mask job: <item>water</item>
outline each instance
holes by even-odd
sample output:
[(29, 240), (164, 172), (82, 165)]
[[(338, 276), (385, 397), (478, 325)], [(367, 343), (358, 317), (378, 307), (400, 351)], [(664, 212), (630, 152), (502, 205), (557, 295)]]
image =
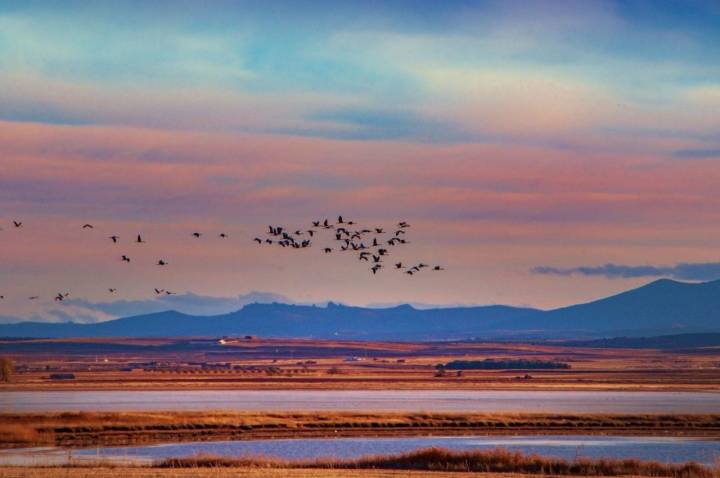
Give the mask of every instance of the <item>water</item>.
[(499, 447), (514, 451), (559, 457), (571, 460), (577, 457), (598, 458), (634, 458), (672, 463), (679, 463), (691, 460), (712, 466), (720, 455), (720, 441), (680, 438), (638, 437), (570, 436), (549, 437), (545, 436), (479, 436), (469, 437), (460, 437), (343, 438), (331, 439), (290, 439), (178, 443), (147, 446), (115, 447), (68, 450), (52, 448), (38, 448), (0, 451), (0, 464), (31, 465), (43, 465), (100, 460), (118, 463), (150, 463), (155, 460), (170, 457), (185, 457), (201, 454), (232, 456), (261, 456), (295, 460), (321, 458), (355, 458), (368, 455), (400, 453), (435, 446), (456, 450), (493, 449)]
[(287, 391), (283, 390), (263, 391), (244, 391), (102, 391), (0, 392), (0, 411), (15, 412), (185, 410), (289, 411), (298, 410), (341, 411), (408, 411), (459, 412), (503, 412), (598, 413), (720, 413), (720, 393), (706, 392), (630, 392), (608, 391), (356, 391)]

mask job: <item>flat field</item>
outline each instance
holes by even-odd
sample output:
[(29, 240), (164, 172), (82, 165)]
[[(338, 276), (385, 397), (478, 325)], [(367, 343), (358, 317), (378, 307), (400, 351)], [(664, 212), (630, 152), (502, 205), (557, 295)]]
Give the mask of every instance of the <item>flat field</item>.
[[(228, 340), (222, 343), (215, 339), (169, 339), (102, 339), (0, 340), (0, 356), (9, 356), (16, 362), (16, 369), (12, 383), (0, 385), (0, 390), (42, 390), (85, 389), (89, 390), (238, 389), (426, 389), (634, 390), (720, 390), (720, 347), (664, 350), (646, 349), (606, 349), (558, 346), (550, 344), (459, 342), (417, 343), (249, 339)], [(483, 360), (488, 358), (557, 361), (569, 364), (570, 369), (534, 370), (474, 370), (438, 372), (435, 365), (455, 360)], [(58, 378), (58, 374), (74, 374), (72, 379)]]

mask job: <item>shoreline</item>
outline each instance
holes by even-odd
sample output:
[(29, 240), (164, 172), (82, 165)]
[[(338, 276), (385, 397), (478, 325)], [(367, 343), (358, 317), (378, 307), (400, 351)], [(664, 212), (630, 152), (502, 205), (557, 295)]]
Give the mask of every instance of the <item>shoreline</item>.
[(69, 448), (100, 446), (146, 445), (173, 442), (308, 438), (361, 437), (454, 436), (487, 435), (596, 435), (677, 437), (720, 439), (720, 414), (627, 414), (507, 413), (359, 413), (337, 412), (272, 412), (266, 413), (232, 412), (67, 412), (61, 413), (0, 414), (0, 448), (21, 448), (37, 446), (55, 446)]
[(124, 476), (184, 476), (183, 470), (191, 470), (192, 475), (202, 477), (209, 476), (218, 477), (224, 470), (233, 476), (246, 473), (250, 476), (273, 476), (270, 470), (276, 470), (280, 476), (336, 477), (340, 476), (379, 477), (395, 476), (398, 471), (404, 476), (416, 472), (438, 476), (494, 476), (499, 472), (508, 477), (523, 476), (649, 476), (673, 478), (717, 478), (720, 474), (717, 466), (700, 464), (690, 461), (675, 463), (633, 459), (588, 458), (578, 457), (571, 460), (549, 456), (509, 451), (505, 449), (457, 451), (434, 447), (404, 453), (372, 455), (351, 459), (284, 460), (265, 457), (238, 457), (199, 455), (183, 458), (168, 458), (156, 461), (149, 465), (123, 465), (119, 467), (107, 462), (91, 464), (72, 463), (65, 466), (10, 466), (0, 467), (0, 476), (42, 476)]

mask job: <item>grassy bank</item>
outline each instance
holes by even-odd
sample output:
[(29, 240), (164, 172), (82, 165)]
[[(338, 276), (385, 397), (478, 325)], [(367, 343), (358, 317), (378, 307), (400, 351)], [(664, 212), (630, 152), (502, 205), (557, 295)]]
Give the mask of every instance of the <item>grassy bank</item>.
[[(221, 468), (202, 468), (166, 469), (139, 467), (98, 468), (94, 467), (80, 468), (46, 468), (0, 467), (0, 477), (5, 478), (166, 478), (426, 478), (429, 474), (424, 471), (390, 470), (345, 470), (323, 469), (297, 469)], [(523, 475), (509, 474), (487, 474), (455, 472), (432, 472), (432, 478), (465, 478), (482, 476), (484, 478), (516, 478)]]
[(123, 413), (73, 412), (66, 413), (16, 414), (0, 414), (0, 447), (51, 445), (72, 447), (102, 445), (122, 445), (146, 443), (240, 439), (357, 436), (400, 436), (438, 434), (451, 435), (478, 434), (598, 434), (720, 437), (720, 415), (708, 414), (677, 415), (641, 414), (469, 414), (447, 413), (293, 413), (179, 412), (127, 412)]
[(342, 469), (377, 469), (497, 473), (509, 473), (527, 475), (580, 476), (626, 476), (630, 475), (681, 478), (712, 478), (720, 476), (720, 471), (691, 462), (680, 464), (670, 464), (632, 459), (601, 459), (597, 460), (581, 458), (573, 461), (509, 451), (502, 449), (479, 451), (454, 451), (438, 448), (432, 448), (403, 454), (367, 457), (354, 460), (322, 460), (301, 462), (248, 459), (238, 459), (218, 457), (196, 457), (165, 460), (155, 465), (162, 468), (233, 467)]

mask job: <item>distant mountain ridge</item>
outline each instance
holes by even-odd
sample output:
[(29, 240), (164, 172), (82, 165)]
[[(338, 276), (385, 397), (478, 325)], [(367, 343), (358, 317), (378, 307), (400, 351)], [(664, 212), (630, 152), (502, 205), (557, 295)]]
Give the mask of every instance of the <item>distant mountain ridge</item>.
[(418, 310), (408, 305), (380, 309), (346, 306), (330, 303), (325, 307), (283, 304), (250, 304), (235, 312), (212, 316), (196, 316), (170, 311), (134, 316), (93, 324), (26, 322), (0, 325), (0, 337), (119, 337), (255, 335), (269, 337), (297, 337), (325, 339), (394, 340), (514, 339), (537, 338), (587, 338), (627, 336), (631, 337), (667, 334), (720, 332), (720, 281), (701, 283), (684, 283), (662, 278), (639, 288), (595, 301), (547, 311), (499, 305)]

